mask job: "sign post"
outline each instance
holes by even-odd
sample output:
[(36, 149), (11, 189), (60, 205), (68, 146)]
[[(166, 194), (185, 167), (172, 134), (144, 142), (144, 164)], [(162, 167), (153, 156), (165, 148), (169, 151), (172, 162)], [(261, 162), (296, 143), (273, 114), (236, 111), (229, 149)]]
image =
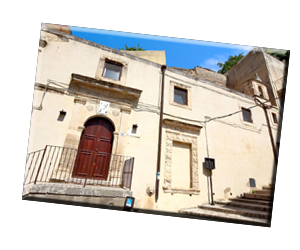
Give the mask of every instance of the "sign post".
[(215, 159), (211, 158), (205, 158), (205, 168), (210, 170), (210, 178), (211, 194), (211, 205), (215, 205), (213, 199), (213, 192), (212, 177), (212, 170), (215, 169)]
[(133, 209), (134, 203), (135, 198), (130, 196), (127, 196), (125, 200), (124, 206), (124, 210), (127, 211), (131, 211), (132, 207)]

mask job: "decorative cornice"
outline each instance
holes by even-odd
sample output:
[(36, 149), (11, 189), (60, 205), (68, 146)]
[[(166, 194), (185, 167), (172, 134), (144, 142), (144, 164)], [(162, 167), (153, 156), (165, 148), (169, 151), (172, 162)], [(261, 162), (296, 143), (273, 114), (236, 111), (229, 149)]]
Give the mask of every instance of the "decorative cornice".
[(105, 55), (104, 54), (101, 58), (104, 60), (106, 60), (110, 61), (114, 63), (121, 64), (123, 67), (127, 67), (128, 66), (128, 62), (123, 60), (118, 59), (118, 60), (113, 57)]
[(97, 91), (109, 96), (120, 97), (131, 100), (138, 100), (142, 92), (142, 90), (137, 89), (117, 84), (109, 81), (105, 81), (102, 79), (100, 80), (93, 78), (73, 73), (70, 85), (71, 84), (87, 88), (88, 89), (93, 89), (93, 91)]
[(190, 188), (185, 189), (183, 188), (178, 188), (170, 187), (166, 185), (162, 187), (164, 188), (163, 189), (165, 193), (175, 193), (184, 194), (195, 195), (199, 195), (200, 191), (200, 189)]
[(79, 103), (85, 105), (87, 101), (86, 99), (79, 97), (75, 97), (74, 101), (75, 103)]
[(38, 37), (32, 37), (32, 46), (38, 46), (43, 48), (46, 47), (47, 43), (45, 40), (41, 39)]
[(121, 108), (121, 112), (123, 112), (129, 114), (131, 113), (131, 108), (130, 107), (122, 106)]
[(200, 126), (192, 124), (179, 121), (170, 119), (164, 119), (163, 122), (167, 127), (172, 128), (177, 128), (187, 130), (199, 132), (201, 130), (202, 126)]

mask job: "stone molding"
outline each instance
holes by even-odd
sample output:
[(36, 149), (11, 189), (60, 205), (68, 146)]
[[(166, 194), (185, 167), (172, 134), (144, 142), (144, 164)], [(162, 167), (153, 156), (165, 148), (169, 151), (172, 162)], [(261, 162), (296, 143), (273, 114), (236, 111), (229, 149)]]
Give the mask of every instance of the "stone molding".
[[(170, 193), (193, 194), (200, 194), (199, 183), (198, 173), (199, 171), (198, 162), (197, 137), (188, 135), (181, 133), (176, 132), (166, 131), (166, 151), (165, 155), (164, 176), (164, 182), (163, 189), (165, 193)], [(191, 178), (192, 188), (180, 188), (172, 186), (172, 153), (173, 141), (177, 141), (191, 144), (191, 167), (192, 169), (191, 174)]]
[(81, 75), (76, 74), (72, 74), (72, 78), (71, 83), (79, 86), (87, 88), (105, 95), (114, 97), (114, 100), (116, 97), (120, 98), (124, 98), (130, 100), (138, 100), (142, 92), (142, 90), (137, 89), (117, 84), (110, 81), (99, 80), (97, 79)]
[(87, 101), (86, 99), (82, 98), (77, 96), (76, 98), (75, 96), (74, 103), (79, 103), (83, 105), (85, 105)]
[(200, 126), (192, 124), (179, 121), (170, 119), (164, 119), (163, 122), (167, 127), (173, 129), (178, 130), (178, 129), (186, 131), (189, 131), (200, 132), (202, 126)]
[(123, 60), (117, 59), (113, 57), (105, 55), (104, 55), (100, 57), (102, 58), (101, 59), (104, 61), (108, 61), (122, 65), (124, 67), (128, 67), (128, 62)]
[(163, 189), (165, 193), (171, 193), (171, 194), (175, 193), (182, 194), (195, 195), (199, 195), (200, 191), (200, 189), (196, 189), (190, 188), (186, 189), (182, 188), (170, 188), (166, 186), (163, 186)]
[(59, 195), (80, 196), (84, 196), (105, 197), (121, 197), (132, 196), (132, 191), (121, 188), (113, 188), (109, 187), (95, 186), (82, 188), (82, 185), (68, 184), (48, 183), (50, 184), (39, 184), (28, 186), (23, 190), (23, 195), (34, 194), (52, 194)]
[(85, 126), (78, 126), (78, 127), (77, 131), (82, 132), (85, 128)]
[(130, 114), (131, 112), (131, 108), (130, 107), (122, 106), (120, 110), (123, 114), (124, 113)]
[[(172, 81), (170, 81), (170, 98), (169, 103), (172, 105), (183, 108), (187, 109), (192, 110), (192, 92), (191, 94), (192, 87), (188, 85), (187, 85)], [(182, 104), (175, 102), (174, 97), (174, 88), (177, 87), (181, 89), (183, 89), (187, 91), (187, 104)]]

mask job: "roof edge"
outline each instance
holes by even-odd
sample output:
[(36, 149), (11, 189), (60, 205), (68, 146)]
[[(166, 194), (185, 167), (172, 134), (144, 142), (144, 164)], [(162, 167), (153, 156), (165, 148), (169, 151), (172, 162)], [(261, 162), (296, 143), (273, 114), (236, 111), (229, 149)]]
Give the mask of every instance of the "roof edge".
[(127, 57), (131, 59), (136, 60), (155, 66), (160, 68), (162, 65), (145, 59), (129, 54), (120, 50), (115, 49), (96, 43), (79, 37), (65, 33), (65, 32), (60, 31), (49, 28), (45, 23), (42, 23), (41, 27), (41, 31), (43, 31), (51, 33), (61, 37), (63, 37), (82, 43), (87, 45), (99, 48), (106, 51), (111, 52)]

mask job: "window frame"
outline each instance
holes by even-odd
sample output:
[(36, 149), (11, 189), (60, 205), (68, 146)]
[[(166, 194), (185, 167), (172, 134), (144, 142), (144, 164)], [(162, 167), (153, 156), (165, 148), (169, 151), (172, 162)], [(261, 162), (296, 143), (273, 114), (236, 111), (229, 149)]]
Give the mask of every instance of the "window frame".
[[(278, 125), (278, 118), (276, 113), (275, 112), (271, 112), (272, 123), (276, 125)], [(274, 118), (275, 116), (275, 120)]]
[[(174, 94), (173, 99), (174, 97), (174, 102), (182, 105), (188, 105), (188, 90), (184, 88), (181, 88), (177, 86), (174, 86)], [(175, 100), (176, 92), (175, 94), (176, 90), (176, 89), (180, 91), (183, 91), (185, 94), (185, 98), (182, 98), (186, 100), (183, 100), (183, 103), (179, 102)]]
[[(253, 115), (250, 109), (249, 109), (242, 107), (241, 108), (242, 112), (241, 112), (242, 114), (242, 118), (243, 122), (247, 122), (247, 123), (251, 124), (255, 123), (253, 121)], [(250, 119), (251, 121), (246, 120), (245, 118), (244, 111), (250, 112), (249, 113)]]
[[(124, 66), (120, 63), (106, 59), (104, 62), (104, 64), (102, 76), (103, 77), (113, 80), (118, 81), (122, 80), (121, 79), (123, 68)], [(107, 68), (106, 66), (107, 64), (116, 65), (114, 66), (119, 66), (120, 68), (118, 79), (116, 79), (105, 76), (106, 70), (107, 72)]]
[[(171, 81), (170, 82), (169, 103), (172, 105), (183, 108), (192, 110), (192, 97), (191, 93), (192, 91), (192, 87), (187, 85)], [(186, 91), (186, 104), (182, 104), (180, 103), (175, 101), (175, 88), (180, 89)]]
[[(126, 60), (114, 57), (110, 55), (103, 55), (101, 56), (100, 56), (95, 75), (95, 78), (106, 82), (110, 82), (115, 83), (121, 85), (126, 85), (126, 80), (128, 72), (129, 62)], [(105, 62), (107, 62), (122, 66), (122, 70), (120, 74), (119, 75), (119, 80), (115, 80), (111, 78), (105, 77), (104, 74)]]

